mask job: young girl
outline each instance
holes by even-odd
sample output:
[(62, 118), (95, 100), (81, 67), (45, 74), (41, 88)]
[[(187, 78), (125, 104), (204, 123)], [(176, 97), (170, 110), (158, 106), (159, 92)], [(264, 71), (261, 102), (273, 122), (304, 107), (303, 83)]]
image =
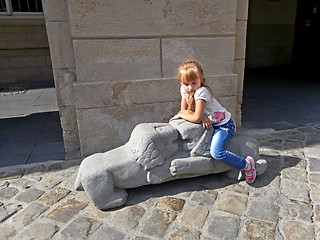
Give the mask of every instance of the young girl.
[(181, 93), (181, 111), (169, 120), (170, 121), (181, 118), (194, 123), (200, 123), (202, 122), (204, 129), (210, 130), (213, 125), (214, 133), (211, 143), (210, 150), (212, 157), (225, 163), (239, 170), (244, 170), (245, 180), (250, 184), (254, 182), (256, 177), (256, 173), (254, 159), (249, 156), (245, 159), (230, 152), (224, 149), (233, 135), (235, 130), (235, 126), (231, 117), (231, 113), (221, 106), (217, 100), (213, 98), (211, 89), (207, 86), (202, 66), (199, 62), (192, 60), (184, 63), (179, 67), (178, 78), (181, 85), (180, 91)]

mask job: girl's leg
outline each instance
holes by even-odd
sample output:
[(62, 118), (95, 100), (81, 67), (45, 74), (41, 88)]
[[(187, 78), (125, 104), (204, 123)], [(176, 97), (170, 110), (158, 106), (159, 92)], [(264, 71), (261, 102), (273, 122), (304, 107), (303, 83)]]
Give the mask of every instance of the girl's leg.
[(247, 162), (244, 158), (225, 150), (226, 145), (228, 144), (234, 132), (234, 125), (231, 119), (229, 122), (221, 126), (215, 127), (215, 131), (211, 142), (210, 152), (212, 157), (225, 163), (239, 170), (243, 170), (246, 166)]

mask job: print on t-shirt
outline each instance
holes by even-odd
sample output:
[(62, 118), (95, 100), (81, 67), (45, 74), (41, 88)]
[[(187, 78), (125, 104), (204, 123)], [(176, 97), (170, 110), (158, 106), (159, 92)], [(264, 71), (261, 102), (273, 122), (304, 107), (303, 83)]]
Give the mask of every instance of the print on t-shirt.
[(223, 120), (224, 118), (225, 120), (225, 113), (223, 112), (214, 112), (214, 115), (217, 123)]

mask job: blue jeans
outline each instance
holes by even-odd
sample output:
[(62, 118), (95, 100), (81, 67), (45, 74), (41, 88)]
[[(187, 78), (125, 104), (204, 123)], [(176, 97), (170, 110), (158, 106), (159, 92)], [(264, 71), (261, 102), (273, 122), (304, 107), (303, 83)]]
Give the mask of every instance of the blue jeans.
[(234, 121), (231, 118), (227, 123), (220, 126), (214, 126), (214, 134), (212, 138), (210, 149), (210, 153), (212, 157), (225, 163), (236, 169), (240, 170), (244, 169), (246, 165), (246, 161), (244, 158), (225, 150), (225, 148), (229, 142), (234, 133), (235, 129)]

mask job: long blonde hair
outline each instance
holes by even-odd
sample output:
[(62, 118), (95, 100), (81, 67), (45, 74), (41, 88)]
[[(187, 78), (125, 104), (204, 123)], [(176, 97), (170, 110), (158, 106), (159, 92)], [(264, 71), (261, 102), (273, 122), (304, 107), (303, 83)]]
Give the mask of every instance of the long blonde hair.
[[(194, 60), (189, 60), (185, 62), (179, 67), (178, 74), (178, 78), (180, 83), (196, 81), (199, 77), (201, 82), (201, 87), (206, 87), (209, 91), (212, 97), (212, 91), (210, 87), (207, 84), (206, 80), (204, 76), (204, 72), (202, 66), (198, 61)], [(186, 109), (190, 112), (194, 112), (195, 110), (195, 100), (193, 96), (189, 97), (188, 109)]]

